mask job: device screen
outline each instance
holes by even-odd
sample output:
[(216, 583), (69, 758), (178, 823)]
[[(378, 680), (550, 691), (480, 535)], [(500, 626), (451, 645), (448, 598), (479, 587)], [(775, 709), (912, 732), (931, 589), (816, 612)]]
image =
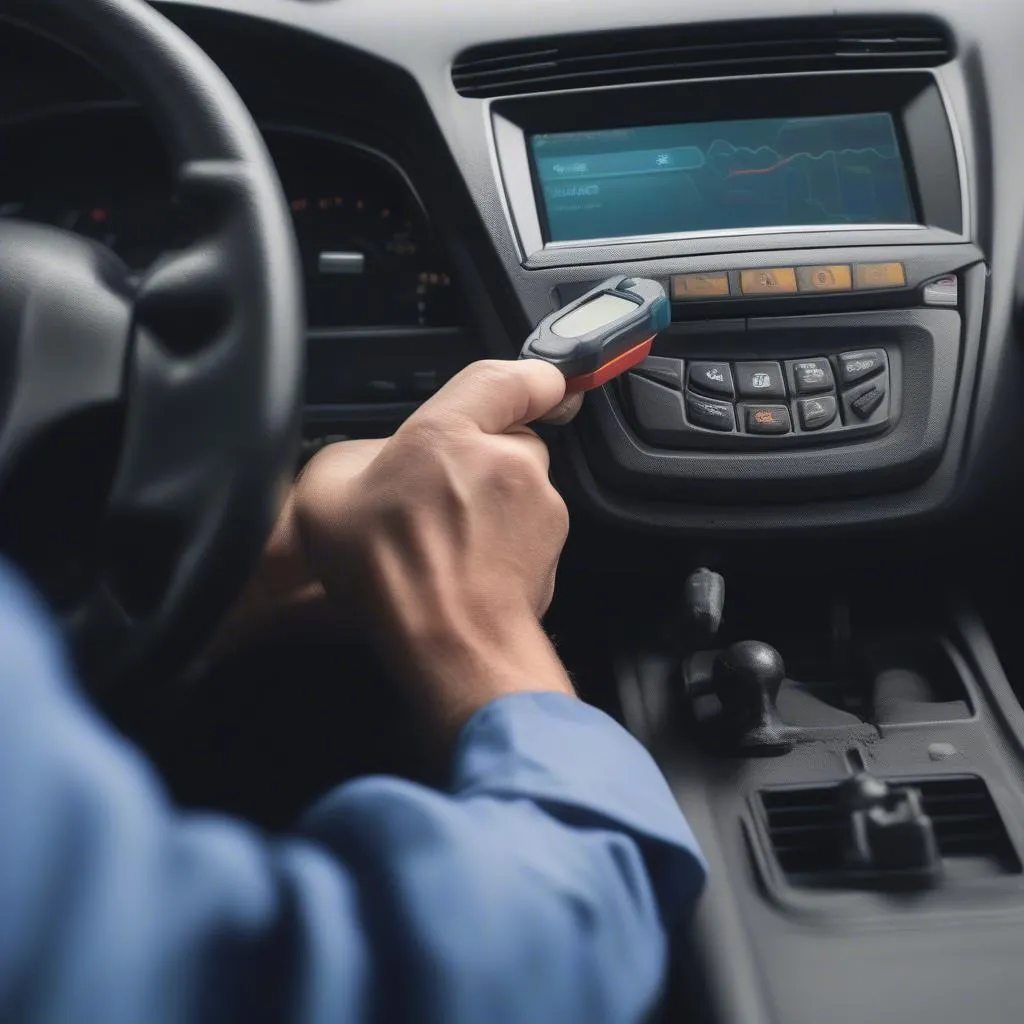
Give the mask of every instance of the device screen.
[(580, 306), (555, 322), (550, 329), (557, 336), (563, 338), (579, 338), (608, 326), (622, 319), (637, 309), (637, 303), (616, 295), (603, 294)]
[(745, 120), (651, 126), (597, 131), (532, 135), (530, 144), (538, 193), (546, 215), (548, 242), (747, 229), (918, 223), (894, 120), (889, 112), (825, 117)]

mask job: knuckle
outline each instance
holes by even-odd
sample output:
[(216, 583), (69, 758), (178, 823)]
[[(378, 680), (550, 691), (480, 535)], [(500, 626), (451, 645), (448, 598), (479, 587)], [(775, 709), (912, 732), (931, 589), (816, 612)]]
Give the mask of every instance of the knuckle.
[(458, 426), (452, 419), (439, 410), (424, 409), (406, 422), (400, 429), (403, 440), (407, 443), (424, 450), (433, 450), (450, 439)]
[(492, 472), (496, 482), (505, 489), (516, 492), (540, 492), (548, 483), (546, 474), (536, 458), (526, 450), (518, 449), (513, 451), (505, 452), (493, 461)]
[(570, 528), (570, 519), (568, 507), (560, 494), (555, 490), (553, 486), (549, 486), (549, 503), (553, 529), (557, 530), (563, 541), (567, 538)]

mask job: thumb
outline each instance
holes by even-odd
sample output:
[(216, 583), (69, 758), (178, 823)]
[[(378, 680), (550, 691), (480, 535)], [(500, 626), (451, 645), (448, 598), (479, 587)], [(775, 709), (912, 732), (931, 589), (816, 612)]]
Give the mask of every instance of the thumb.
[(530, 423), (551, 413), (565, 399), (566, 383), (561, 371), (549, 364), (535, 358), (517, 361), (487, 360), (473, 363), (458, 374), (415, 414), (414, 418), (424, 414), (451, 415), (471, 421), (487, 434), (501, 434), (516, 426)]

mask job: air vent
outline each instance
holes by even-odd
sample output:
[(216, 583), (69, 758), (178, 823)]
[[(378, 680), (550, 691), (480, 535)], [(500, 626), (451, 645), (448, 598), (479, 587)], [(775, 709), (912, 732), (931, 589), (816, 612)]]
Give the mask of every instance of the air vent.
[[(848, 820), (838, 798), (838, 786), (816, 788), (771, 790), (760, 793), (770, 841), (779, 865), (792, 885), (819, 888), (851, 888), (860, 882), (845, 860)], [(922, 792), (924, 813), (931, 819), (948, 883), (1022, 871), (1020, 862), (984, 780), (974, 775), (895, 783), (893, 788), (912, 787)]]
[(948, 61), (954, 53), (946, 27), (930, 18), (881, 23), (846, 20), (688, 26), (541, 39), (480, 47), (463, 53), (453, 65), (453, 82), (460, 95), (479, 98), (610, 85), (740, 75), (756, 75), (813, 71), (935, 67)]

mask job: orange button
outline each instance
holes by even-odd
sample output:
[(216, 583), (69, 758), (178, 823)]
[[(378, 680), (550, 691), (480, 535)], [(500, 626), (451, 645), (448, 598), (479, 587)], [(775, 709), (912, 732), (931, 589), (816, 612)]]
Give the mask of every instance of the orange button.
[(744, 295), (771, 295), (794, 294), (798, 291), (796, 272), (794, 268), (774, 268), (776, 269), (747, 270), (741, 271), (741, 288)]
[(730, 285), (728, 273), (674, 275), (671, 280), (673, 300), (695, 300), (725, 297), (730, 297)]
[(904, 265), (898, 261), (889, 263), (879, 263), (857, 264), (855, 268), (855, 287), (860, 290), (868, 290), (905, 287), (907, 283), (906, 273)]
[(802, 292), (817, 292), (821, 293), (830, 292), (851, 291), (853, 287), (853, 280), (850, 265), (830, 265), (797, 268), (797, 275), (799, 287)]

